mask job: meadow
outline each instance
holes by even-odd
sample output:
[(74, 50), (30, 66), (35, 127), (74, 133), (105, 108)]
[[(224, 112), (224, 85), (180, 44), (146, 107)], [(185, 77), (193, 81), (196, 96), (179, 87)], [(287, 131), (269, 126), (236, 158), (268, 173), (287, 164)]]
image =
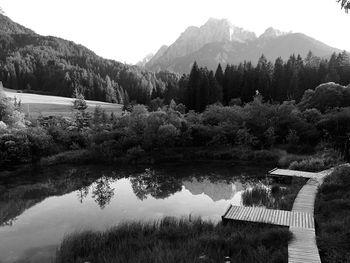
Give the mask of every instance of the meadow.
[[(65, 97), (47, 95), (43, 95), (28, 93), (22, 93), (15, 90), (8, 89), (4, 89), (6, 96), (12, 99), (13, 101), (15, 97), (17, 101), (21, 101), (21, 108), (24, 113), (32, 118), (36, 118), (39, 116), (68, 116), (72, 114), (73, 110), (72, 106), (74, 99)], [(89, 112), (93, 112), (96, 106), (100, 106), (107, 113), (121, 114), (123, 105), (119, 104), (115, 104), (97, 101), (87, 100), (86, 101), (88, 107), (86, 111)]]

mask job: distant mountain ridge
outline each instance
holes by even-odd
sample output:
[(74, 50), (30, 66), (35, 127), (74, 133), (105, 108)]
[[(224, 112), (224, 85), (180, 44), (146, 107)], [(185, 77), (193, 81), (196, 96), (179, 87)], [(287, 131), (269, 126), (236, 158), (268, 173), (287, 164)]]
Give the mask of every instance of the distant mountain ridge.
[(162, 54), (151, 58), (145, 65), (146, 69), (153, 71), (167, 70), (182, 73), (189, 73), (194, 60), (201, 66), (205, 66), (211, 69), (215, 69), (219, 63), (223, 64), (236, 64), (245, 61), (251, 61), (255, 64), (263, 53), (268, 59), (273, 61), (278, 57), (286, 59), (293, 53), (301, 55), (305, 57), (310, 50), (316, 55), (322, 57), (329, 56), (334, 52), (340, 52), (340, 50), (329, 46), (304, 34), (298, 33), (288, 33), (269, 27), (263, 34), (258, 37), (252, 32), (236, 26), (226, 19), (218, 19), (210, 18), (202, 27), (188, 27), (180, 36), (176, 41), (165, 50), (163, 46), (157, 53)]

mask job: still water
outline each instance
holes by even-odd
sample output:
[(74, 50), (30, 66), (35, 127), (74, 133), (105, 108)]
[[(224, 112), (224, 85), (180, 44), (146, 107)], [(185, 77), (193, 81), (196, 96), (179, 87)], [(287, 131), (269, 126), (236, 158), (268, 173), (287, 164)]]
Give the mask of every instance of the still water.
[(121, 222), (132, 220), (142, 220), (147, 221), (168, 216), (199, 216), (204, 219), (218, 221), (225, 211), (229, 204), (242, 205), (241, 195), (243, 191), (257, 185), (269, 187), (265, 179), (265, 173), (272, 167), (234, 167), (225, 165), (199, 163), (185, 166), (150, 167), (120, 168), (94, 166), (84, 167), (57, 167), (40, 170), (34, 170), (8, 178), (0, 177), (0, 263), (25, 262), (53, 262), (54, 256), (60, 242), (66, 234), (86, 229), (103, 230)]

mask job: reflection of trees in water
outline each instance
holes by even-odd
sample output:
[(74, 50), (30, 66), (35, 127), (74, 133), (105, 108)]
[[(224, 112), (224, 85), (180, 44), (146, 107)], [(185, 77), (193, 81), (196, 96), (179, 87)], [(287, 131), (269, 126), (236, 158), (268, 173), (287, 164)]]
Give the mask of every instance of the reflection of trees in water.
[[(90, 169), (81, 168), (77, 169), (63, 168), (63, 169), (55, 167), (56, 168), (48, 168), (40, 170), (26, 171), (18, 174), (14, 177), (4, 178), (0, 178), (0, 226), (10, 226), (15, 223), (16, 218), (22, 214), (26, 210), (30, 208), (50, 196), (58, 196), (81, 189), (88, 188), (88, 185), (91, 185), (98, 175), (98, 173), (90, 173)], [(29, 173), (32, 176), (28, 176)]]
[(182, 187), (182, 181), (174, 177), (157, 173), (153, 170), (149, 169), (145, 169), (145, 172), (137, 176), (130, 179), (134, 193), (140, 200), (144, 200), (149, 195), (157, 199), (164, 199), (177, 192), (181, 191)]
[(110, 178), (105, 176), (103, 176), (97, 180), (96, 184), (93, 188), (92, 193), (92, 197), (99, 206), (102, 210), (103, 209), (109, 204), (111, 200), (114, 195), (114, 188), (111, 188), (110, 183), (114, 181)]
[(80, 203), (83, 203), (83, 200), (88, 196), (89, 192), (89, 186), (85, 186), (81, 188), (77, 191), (77, 196)]
[(244, 206), (263, 206), (267, 208), (274, 209), (290, 210), (290, 199), (293, 198), (293, 192), (298, 192), (299, 190), (298, 186), (292, 185), (288, 187), (281, 187), (278, 185), (274, 185), (270, 188), (267, 187), (261, 184), (262, 185), (257, 185), (244, 191), (242, 194), (242, 202)]
[(242, 202), (244, 206), (262, 206), (269, 207), (274, 202), (272, 202), (269, 189), (262, 185), (257, 185), (250, 189), (245, 190), (242, 194)]

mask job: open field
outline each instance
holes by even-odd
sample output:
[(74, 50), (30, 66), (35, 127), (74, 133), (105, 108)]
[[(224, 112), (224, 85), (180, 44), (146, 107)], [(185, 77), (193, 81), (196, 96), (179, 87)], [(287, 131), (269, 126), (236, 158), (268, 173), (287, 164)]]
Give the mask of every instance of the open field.
[[(32, 117), (36, 117), (40, 115), (44, 116), (55, 115), (67, 116), (73, 112), (72, 105), (74, 99), (65, 97), (42, 95), (26, 93), (20, 93), (15, 90), (8, 89), (4, 89), (6, 96), (13, 98), (17, 98), (17, 100), (21, 100), (22, 106), (23, 111), (28, 114)], [(88, 106), (87, 111), (92, 112), (96, 106), (100, 106), (108, 113), (114, 112), (115, 113), (121, 113), (122, 109), (122, 105), (96, 101), (86, 100)]]

